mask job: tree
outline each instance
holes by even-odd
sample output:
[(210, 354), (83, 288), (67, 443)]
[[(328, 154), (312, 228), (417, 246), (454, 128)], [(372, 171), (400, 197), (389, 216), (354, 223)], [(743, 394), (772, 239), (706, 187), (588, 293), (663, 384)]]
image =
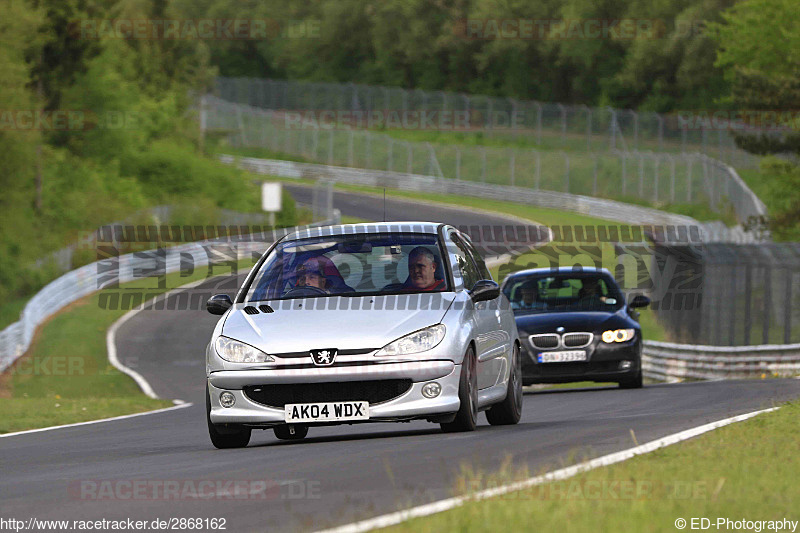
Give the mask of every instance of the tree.
[[(732, 85), (730, 100), (736, 108), (756, 117), (775, 111), (774, 116), (782, 117), (780, 110), (788, 111), (785, 115), (784, 130), (755, 133), (735, 132), (736, 143), (742, 148), (756, 154), (792, 154), (800, 157), (800, 133), (797, 122), (797, 111), (800, 107), (800, 25), (797, 18), (796, 0), (744, 0), (722, 14), (725, 22), (711, 26), (711, 36), (718, 44), (717, 66), (723, 68)], [(761, 171), (768, 181), (767, 189), (771, 207), (769, 226), (774, 236), (779, 239), (800, 239), (800, 167), (790, 159), (769, 157), (762, 160)]]

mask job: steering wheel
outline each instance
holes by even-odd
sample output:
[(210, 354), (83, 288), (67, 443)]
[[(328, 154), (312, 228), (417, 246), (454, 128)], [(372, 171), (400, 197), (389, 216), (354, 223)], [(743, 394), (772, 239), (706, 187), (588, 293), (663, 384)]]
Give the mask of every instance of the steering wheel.
[(328, 295), (328, 292), (325, 290), (317, 287), (311, 286), (299, 286), (292, 288), (283, 295), (285, 297), (298, 297), (307, 296), (324, 295)]

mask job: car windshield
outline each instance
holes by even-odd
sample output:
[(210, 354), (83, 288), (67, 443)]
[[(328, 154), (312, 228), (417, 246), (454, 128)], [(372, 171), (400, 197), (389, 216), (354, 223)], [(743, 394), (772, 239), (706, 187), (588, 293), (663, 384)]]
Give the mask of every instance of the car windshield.
[(515, 314), (523, 314), (553, 311), (603, 311), (612, 312), (618, 310), (624, 303), (623, 296), (611, 278), (601, 274), (540, 274), (542, 275), (518, 276), (509, 281), (504, 288), (504, 293), (510, 301)]
[(282, 242), (269, 254), (247, 291), (247, 302), (313, 297), (442, 292), (451, 290), (441, 259), (442, 255), (438, 236), (429, 234), (401, 233), (381, 233), (316, 237)]

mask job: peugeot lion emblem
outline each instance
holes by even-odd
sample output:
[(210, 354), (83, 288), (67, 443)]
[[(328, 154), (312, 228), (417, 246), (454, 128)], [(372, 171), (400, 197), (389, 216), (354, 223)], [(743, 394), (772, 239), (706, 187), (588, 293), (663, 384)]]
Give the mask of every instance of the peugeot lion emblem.
[(315, 365), (320, 366), (328, 366), (333, 364), (337, 353), (337, 349), (324, 349), (320, 350), (311, 350), (311, 356), (313, 361)]

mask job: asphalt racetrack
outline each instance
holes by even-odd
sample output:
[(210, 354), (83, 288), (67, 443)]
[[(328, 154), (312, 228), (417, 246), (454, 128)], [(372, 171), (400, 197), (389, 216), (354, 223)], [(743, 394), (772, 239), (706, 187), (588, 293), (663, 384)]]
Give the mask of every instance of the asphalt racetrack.
[[(145, 310), (126, 322), (117, 332), (116, 343), (119, 359), (145, 377), (160, 397), (193, 402), (191, 407), (151, 415), (51, 431), (0, 438), (0, 496), (4, 517), (83, 520), (114, 519), (225, 518), (227, 531), (304, 531), (321, 529), (452, 496), (463, 463), (491, 473), (507, 458), (534, 473), (560, 466), (569, 455), (596, 456), (633, 447), (632, 429), (639, 444), (696, 426), (800, 397), (800, 379), (729, 381), (650, 385), (641, 390), (620, 390), (615, 387), (526, 393), (522, 421), (514, 427), (490, 427), (482, 414), (476, 433), (443, 434), (437, 425), (421, 422), (398, 424), (370, 424), (312, 428), (304, 442), (279, 442), (270, 431), (254, 431), (250, 445), (245, 449), (215, 450), (207, 435), (204, 406), (204, 349), (217, 318), (200, 309), (178, 310)], [(452, 210), (387, 197), (386, 220), (437, 220), (460, 226), (519, 223), (476, 212)], [(336, 192), (335, 205), (345, 215), (382, 220), (383, 202), (372, 197)], [(237, 279), (213, 279), (195, 290), (234, 293)], [(165, 498), (158, 486), (181, 486), (181, 496)], [(291, 188), (300, 203), (310, 203), (310, 191)], [(134, 481), (144, 488), (138, 496), (131, 490)], [(244, 494), (233, 488), (236, 482), (247, 489)]]

